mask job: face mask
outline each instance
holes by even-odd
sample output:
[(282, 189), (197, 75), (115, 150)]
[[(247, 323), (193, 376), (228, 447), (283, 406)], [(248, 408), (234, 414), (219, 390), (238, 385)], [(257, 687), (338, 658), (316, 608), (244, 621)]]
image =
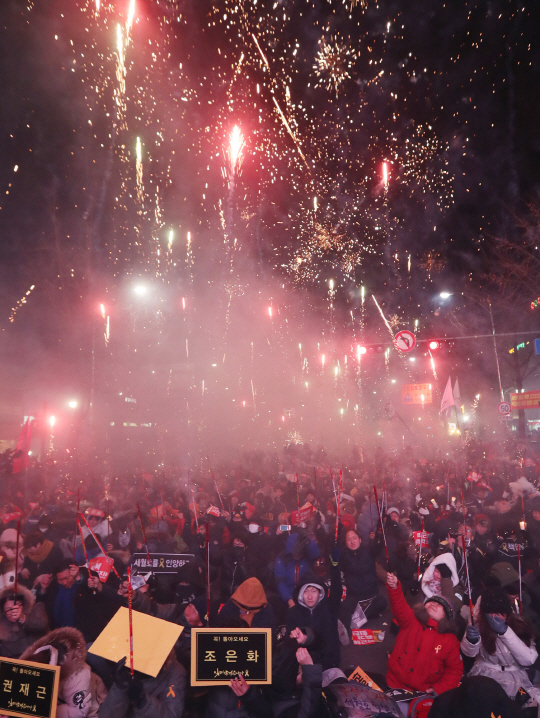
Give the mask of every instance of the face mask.
[(250, 525), (249, 523), (248, 529), (250, 533), (254, 534), (258, 532), (260, 527), (256, 524), (251, 523)]
[(47, 529), (46, 527), (39, 527), (40, 532), (44, 533), (48, 530)]
[(122, 548), (126, 548), (129, 545), (130, 541), (130, 532), (128, 528), (124, 533), (120, 533), (119, 536), (119, 543)]
[(241, 557), (244, 553), (244, 547), (234, 546), (233, 548), (233, 552), (236, 557)]

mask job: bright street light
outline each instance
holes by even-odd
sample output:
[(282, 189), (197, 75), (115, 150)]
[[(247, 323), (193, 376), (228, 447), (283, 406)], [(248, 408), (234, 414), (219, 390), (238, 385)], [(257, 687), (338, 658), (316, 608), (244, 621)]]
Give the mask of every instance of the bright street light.
[(73, 409), (77, 408), (78, 404), (79, 403), (75, 400), (71, 400), (68, 402), (68, 406)]
[(444, 291), (446, 292), (441, 292), (440, 295), (439, 295), (441, 299), (448, 299), (451, 295), (451, 293)]

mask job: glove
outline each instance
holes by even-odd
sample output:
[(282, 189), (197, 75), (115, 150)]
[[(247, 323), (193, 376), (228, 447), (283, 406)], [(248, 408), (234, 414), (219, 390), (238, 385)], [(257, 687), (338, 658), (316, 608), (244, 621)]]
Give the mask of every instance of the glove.
[(124, 690), (128, 688), (129, 683), (131, 679), (130, 669), (125, 666), (126, 658), (127, 657), (123, 657), (116, 665), (114, 679), (114, 683), (120, 688)]
[(469, 625), (466, 630), (466, 637), (469, 642), (476, 645), (480, 639), (480, 634), (478, 629), (474, 625)]
[(438, 570), (441, 576), (441, 578), (451, 578), (452, 574), (451, 569), (444, 563), (440, 563), (442, 564), (437, 564), (436, 567)]
[(143, 708), (147, 701), (141, 677), (135, 673), (134, 675), (130, 680), (127, 691), (128, 699), (139, 709)]
[(485, 614), (488, 622), (491, 628), (499, 635), (504, 635), (508, 627), (505, 621), (492, 614)]

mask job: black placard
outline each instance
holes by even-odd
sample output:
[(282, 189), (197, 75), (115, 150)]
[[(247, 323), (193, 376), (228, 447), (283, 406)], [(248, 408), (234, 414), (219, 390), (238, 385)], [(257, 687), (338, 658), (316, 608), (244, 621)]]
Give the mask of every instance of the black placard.
[(55, 718), (57, 702), (60, 667), (48, 665), (27, 661), (0, 658), (0, 714), (12, 716), (34, 716), (38, 718)]
[(130, 563), (132, 569), (140, 573), (144, 573), (151, 572), (155, 574), (176, 574), (180, 568), (195, 557), (191, 554), (149, 553), (151, 566), (148, 561), (148, 557), (146, 553), (134, 553), (131, 558)]
[(249, 684), (270, 684), (272, 680), (271, 672), (271, 629), (229, 629), (193, 628), (191, 632), (192, 641), (191, 662), (191, 686), (228, 685), (231, 679), (241, 673)]

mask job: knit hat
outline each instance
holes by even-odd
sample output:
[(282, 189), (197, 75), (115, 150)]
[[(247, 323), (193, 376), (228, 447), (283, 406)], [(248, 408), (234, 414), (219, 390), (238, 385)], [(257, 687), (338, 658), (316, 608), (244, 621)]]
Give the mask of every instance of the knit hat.
[(398, 514), (399, 517), (400, 513), (400, 512), (398, 508), (394, 507), (391, 507), (387, 509), (386, 514), (389, 517), (394, 512)]
[(438, 595), (434, 595), (429, 597), (424, 601), (424, 605), (431, 601), (439, 604), (443, 607), (447, 619), (452, 620), (454, 616), (454, 609), (450, 601), (442, 596)]
[(197, 597), (190, 602), (196, 609), (199, 615), (201, 621), (205, 620), (207, 613), (207, 600), (206, 596), (202, 595)]
[(481, 600), (480, 605), (481, 609), (484, 614), (498, 613), (503, 614), (510, 614), (512, 611), (510, 600), (508, 594), (503, 588), (494, 587), (484, 589), (481, 594)]
[(498, 580), (501, 587), (504, 587), (519, 580), (519, 574), (511, 564), (507, 562), (498, 562), (493, 565), (489, 575), (494, 577)]

